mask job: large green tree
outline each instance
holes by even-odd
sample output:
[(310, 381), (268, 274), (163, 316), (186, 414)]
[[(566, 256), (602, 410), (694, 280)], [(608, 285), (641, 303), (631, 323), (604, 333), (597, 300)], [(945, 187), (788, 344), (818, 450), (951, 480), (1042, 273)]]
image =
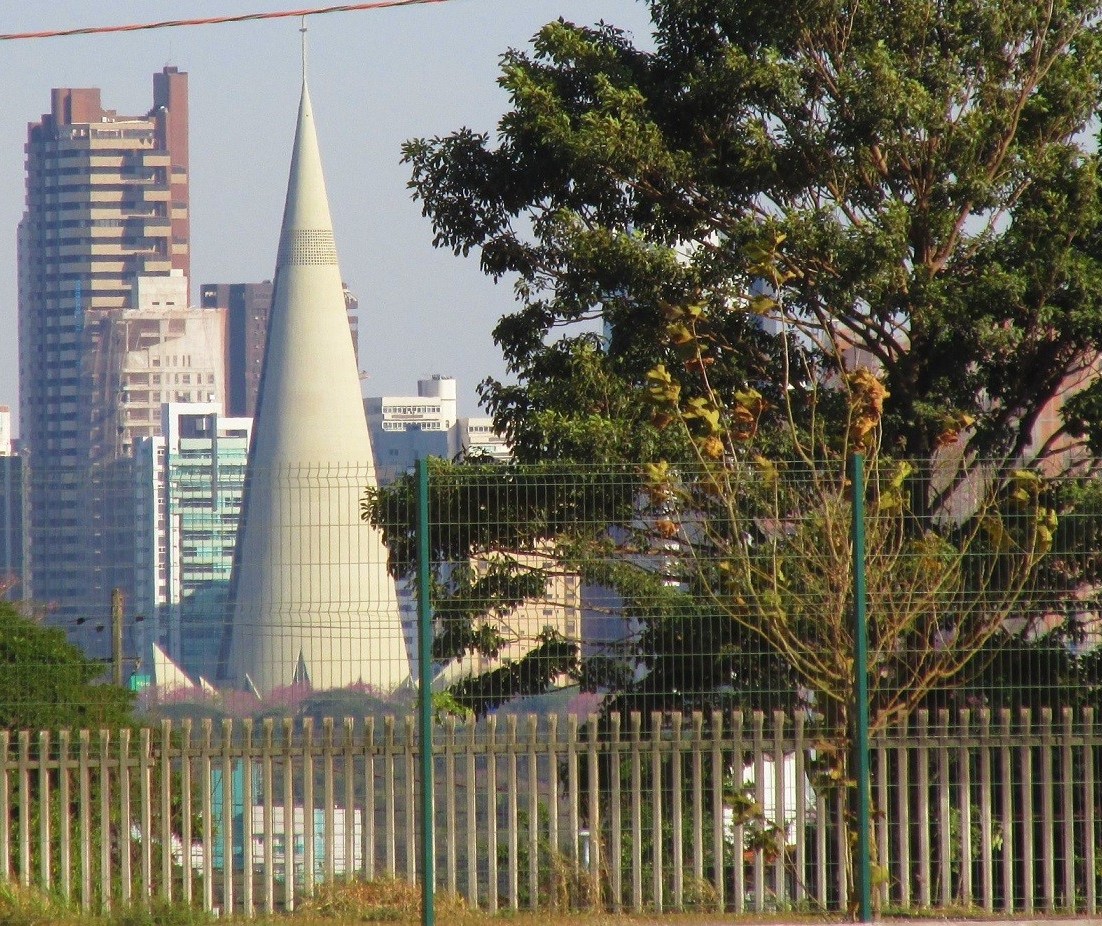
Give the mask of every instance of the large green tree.
[[(837, 374), (857, 358), (881, 369), (888, 393), (882, 435), (891, 452), (920, 457), (959, 437), (969, 453), (1013, 459), (1096, 437), (1102, 388), (1094, 383), (1067, 404), (1056, 425), (1038, 431), (1038, 420), (1093, 368), (1102, 333), (1097, 160), (1093, 135), (1100, 98), (1099, 3), (1074, 0), (904, 0), (890, 3), (843, 0), (651, 0), (653, 47), (642, 48), (611, 26), (587, 28), (560, 21), (541, 29), (530, 50), (505, 53), (500, 81), (511, 101), (495, 139), (468, 130), (406, 144), (414, 191), (435, 229), (437, 245), (478, 253), (485, 272), (515, 283), (518, 305), (494, 331), (517, 383), (485, 382), (482, 395), (522, 458), (648, 458), (664, 440), (635, 398), (658, 361), (691, 389), (699, 377), (664, 334), (670, 307), (701, 306), (732, 346), (722, 367), (710, 370), (716, 388), (754, 386), (770, 398)], [(761, 245), (784, 238), (778, 257), (789, 271), (773, 303), (756, 307), (742, 298), (758, 273)], [(763, 332), (753, 309), (774, 322)]]
[[(848, 560), (846, 455), (857, 448), (870, 453), (873, 494), (897, 499), (884, 516), (882, 563), (911, 568), (909, 587), (885, 571), (872, 585), (884, 595), (875, 645), (888, 663), (901, 648), (930, 659), (884, 670), (883, 722), (922, 701), (900, 689), (927, 690), (988, 665), (1007, 636), (997, 632), (1009, 612), (1051, 613), (1098, 577), (1092, 560), (1050, 554), (1074, 490), (1053, 494), (1021, 467), (1068, 468), (1102, 442), (1102, 388), (1096, 378), (1102, 334), (1098, 161), (1094, 135), (1102, 90), (1099, 3), (1057, 2), (650, 0), (654, 42), (644, 48), (612, 26), (546, 25), (529, 48), (504, 54), (500, 82), (511, 102), (494, 138), (466, 130), (406, 144), (412, 189), (434, 226), (436, 245), (479, 255), (485, 273), (513, 282), (518, 302), (494, 330), (515, 382), (485, 381), (481, 395), (523, 462), (673, 464), (643, 473), (619, 533), (619, 567), (538, 516), (535, 529), (511, 528), (600, 582), (602, 569), (641, 622), (633, 656), (605, 672), (626, 705), (705, 707), (754, 684), (818, 691), (818, 698), (849, 703)], [(443, 612), (453, 653), (480, 647), (480, 616), (515, 600), (452, 584), (445, 592), (475, 604)], [(798, 511), (755, 496), (747, 466), (764, 478), (786, 459), (808, 474), (808, 486), (786, 499)], [(451, 555), (509, 549), (509, 537), (485, 534), (439, 547)], [(832, 649), (833, 669), (793, 658), (808, 632)], [(968, 628), (952, 625), (953, 601), (977, 601), (981, 589), (988, 602)], [(772, 668), (759, 679), (744, 671), (751, 648)], [(831, 621), (816, 620), (814, 596), (830, 600)], [(707, 639), (717, 658), (682, 657)], [(1014, 568), (985, 573), (1011, 550)], [(498, 511), (481, 496), (467, 510)], [(829, 691), (808, 683), (831, 676)]]

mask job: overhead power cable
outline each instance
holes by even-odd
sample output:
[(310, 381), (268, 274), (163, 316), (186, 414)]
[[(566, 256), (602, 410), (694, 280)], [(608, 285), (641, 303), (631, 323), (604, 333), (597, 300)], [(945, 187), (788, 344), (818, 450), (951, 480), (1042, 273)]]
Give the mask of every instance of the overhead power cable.
[(179, 27), (210, 25), (287, 18), (297, 18), (344, 12), (352, 12), (444, 2), (449, 0), (373, 0), (373, 2), (350, 3), (289, 10), (228, 15), (103, 26), (82, 27), (67, 29), (0, 34), (0, 41), (39, 39), (84, 35), (92, 35), (131, 32)]

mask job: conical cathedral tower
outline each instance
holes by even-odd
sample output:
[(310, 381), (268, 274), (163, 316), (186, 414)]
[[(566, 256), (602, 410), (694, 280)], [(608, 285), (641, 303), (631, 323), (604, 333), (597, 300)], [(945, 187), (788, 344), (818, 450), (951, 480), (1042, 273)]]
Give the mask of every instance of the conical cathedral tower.
[(359, 520), (359, 501), (364, 489), (376, 486), (371, 445), (360, 393), (358, 369), (348, 328), (343, 291), (310, 99), (304, 78), (276, 267), (272, 308), (233, 577), (233, 621), (228, 670), (235, 681), (265, 694), (299, 680), (306, 672), (314, 689), (326, 689), (364, 683), (387, 692), (409, 679), (409, 667), (393, 580), (386, 571), (386, 554), (379, 532)]

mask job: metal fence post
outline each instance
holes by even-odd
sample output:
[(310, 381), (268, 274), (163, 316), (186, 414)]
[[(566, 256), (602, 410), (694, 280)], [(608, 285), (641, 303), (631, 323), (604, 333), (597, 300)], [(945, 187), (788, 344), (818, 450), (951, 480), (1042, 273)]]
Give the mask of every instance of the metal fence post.
[(872, 922), (871, 894), (869, 733), (868, 673), (865, 556), (865, 531), (863, 454), (858, 453), (851, 456), (853, 573), (855, 741), (854, 745), (854, 774), (857, 791), (857, 867), (858, 915), (861, 922)]
[(431, 662), (432, 630), (430, 551), (429, 532), (429, 462), (424, 458), (417, 460), (416, 469), (418, 492), (417, 518), (418, 550), (418, 615), (419, 637), (418, 653), (419, 671), (419, 734), (421, 749), (421, 836), (422, 861), (422, 926), (433, 926), (435, 918), (434, 900), (435, 884), (433, 779)]

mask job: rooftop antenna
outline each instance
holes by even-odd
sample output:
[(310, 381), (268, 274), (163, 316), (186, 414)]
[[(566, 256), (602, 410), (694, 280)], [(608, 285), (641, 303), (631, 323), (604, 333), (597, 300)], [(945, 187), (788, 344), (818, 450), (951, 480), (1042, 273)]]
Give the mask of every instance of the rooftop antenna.
[(304, 83), (306, 79), (307, 61), (307, 36), (306, 17), (304, 14), (301, 18), (300, 34), (301, 33), (302, 78)]

